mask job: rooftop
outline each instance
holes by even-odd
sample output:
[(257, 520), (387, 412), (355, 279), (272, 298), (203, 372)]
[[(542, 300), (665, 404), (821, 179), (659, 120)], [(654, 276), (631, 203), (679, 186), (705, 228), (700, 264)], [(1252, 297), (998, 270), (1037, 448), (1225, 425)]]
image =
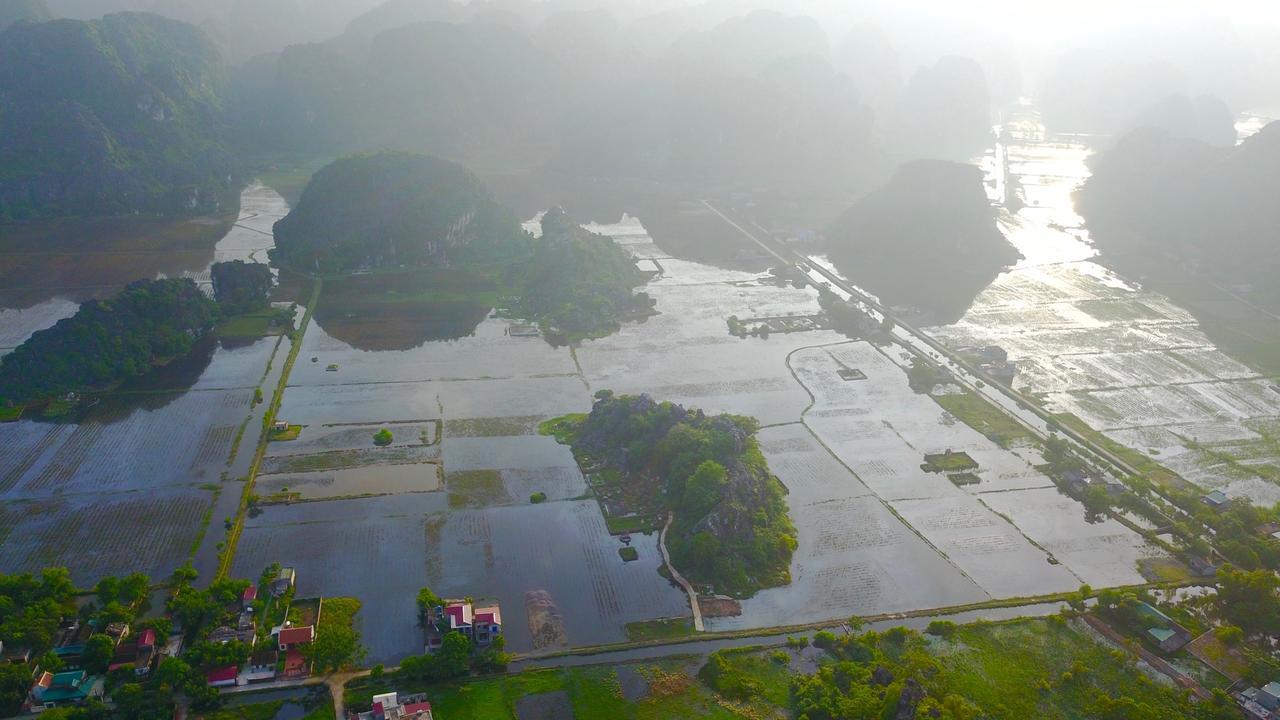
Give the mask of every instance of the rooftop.
[(221, 682), (226, 682), (233, 681), (237, 678), (238, 670), (235, 665), (230, 665), (225, 667), (214, 669), (209, 671), (206, 676), (207, 682), (211, 684)]
[(314, 638), (314, 630), (313, 626), (305, 626), (303, 627), (295, 627), (282, 629), (278, 636), (278, 642), (282, 645), (293, 645), (310, 643)]

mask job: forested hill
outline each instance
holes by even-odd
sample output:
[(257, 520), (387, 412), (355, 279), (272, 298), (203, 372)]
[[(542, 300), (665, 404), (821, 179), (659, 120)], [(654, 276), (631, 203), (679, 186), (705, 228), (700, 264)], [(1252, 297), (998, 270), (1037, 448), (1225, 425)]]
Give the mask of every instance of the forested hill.
[[(771, 474), (754, 436), (759, 425), (751, 418), (728, 415), (711, 416), (668, 402), (657, 402), (647, 396), (616, 396), (608, 391), (598, 392), (591, 412), (574, 431), (572, 441), (575, 455), (623, 474), (626, 482), (641, 476), (659, 479), (662, 500), (675, 517), (666, 541), (675, 567), (693, 583), (714, 585), (718, 591), (748, 596), (758, 589), (790, 583), (789, 564), (797, 542), (780, 482)], [(637, 480), (637, 488), (651, 485)]]
[(5, 0), (0, 3), (0, 32), (4, 31), (11, 25), (19, 21), (40, 22), (52, 19), (53, 15), (43, 0)]
[(503, 248), (525, 236), (515, 215), (495, 202), (480, 181), (462, 166), (439, 158), (408, 153), (384, 152), (343, 158), (321, 169), (310, 181), (295, 209), (275, 225), (276, 259), (305, 270), (345, 272), (363, 268), (422, 266), (445, 263), (451, 258), (480, 255)]
[(0, 194), (0, 219), (22, 219), (41, 216), (104, 215), (139, 212), (169, 214), (202, 213), (217, 210), (230, 188), (235, 165), (225, 146), (222, 105), (227, 75), (215, 47), (196, 27), (148, 14), (123, 13), (88, 22), (66, 20), (15, 23), (0, 36)]
[(889, 305), (907, 305), (920, 309), (936, 322), (958, 321), (976, 297), (998, 274), (1021, 258), (1017, 250), (1008, 243), (995, 224), (995, 212), (985, 194), (981, 172), (972, 165), (923, 159), (900, 166), (886, 186), (858, 200), (827, 232), (830, 257), (842, 273)]
[(1157, 130), (1136, 131), (1120, 140), (1115, 147), (1094, 159), (1091, 176), (1078, 195), (1078, 206), (1103, 257), (1134, 277), (1145, 277), (1160, 270), (1155, 260), (1168, 259), (1199, 276), (1262, 286), (1273, 283), (1280, 268), (1280, 245), (1275, 238), (1280, 218), (1280, 123), (1272, 123), (1236, 148), (1220, 148)]
[(188, 354), (197, 340), (210, 331), (218, 317), (218, 307), (190, 279), (135, 281), (109, 300), (85, 302), (74, 316), (36, 333), (14, 351), (0, 359), (0, 402), (24, 403), (57, 396), (67, 392), (106, 387), (148, 373), (156, 362)]
[(541, 222), (542, 236), (532, 243), (533, 255), (516, 267), (520, 289), (517, 310), (528, 317), (537, 319), (568, 335), (570, 339), (605, 336), (617, 330), (622, 319), (629, 314), (649, 312), (652, 302), (647, 294), (633, 292), (648, 279), (636, 266), (632, 258), (610, 238), (587, 231), (573, 221), (561, 209), (554, 209), (545, 214)]

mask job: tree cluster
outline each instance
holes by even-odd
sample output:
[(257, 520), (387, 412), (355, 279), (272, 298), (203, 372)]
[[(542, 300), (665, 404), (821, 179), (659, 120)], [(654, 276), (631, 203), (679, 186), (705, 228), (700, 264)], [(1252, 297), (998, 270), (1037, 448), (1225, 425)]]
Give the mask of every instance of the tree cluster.
[(218, 317), (218, 308), (189, 278), (135, 281), (111, 299), (84, 302), (75, 315), (36, 333), (0, 361), (0, 399), (22, 403), (58, 396), (71, 391), (102, 388), (149, 372), (157, 362), (188, 354), (197, 340), (211, 330)]
[(710, 416), (667, 402), (658, 403), (647, 396), (616, 396), (606, 390), (598, 393), (592, 410), (578, 430), (572, 446), (577, 455), (615, 468), (624, 474), (659, 478), (662, 497), (656, 501), (674, 512), (674, 523), (666, 539), (675, 565), (694, 582), (710, 584), (723, 591), (748, 594), (759, 588), (789, 583), (789, 563), (796, 544), (795, 531), (789, 517), (783, 487), (771, 473), (754, 437), (758, 424), (751, 418), (727, 415)]
[(567, 334), (570, 338), (601, 337), (615, 332), (626, 313), (649, 310), (652, 300), (645, 294), (632, 292), (646, 281), (628, 254), (610, 238), (587, 231), (557, 208), (542, 216), (542, 236), (532, 241), (531, 256), (513, 267), (518, 295), (512, 310)]
[(267, 307), (273, 279), (269, 266), (259, 263), (247, 263), (241, 260), (214, 263), (211, 269), (211, 278), (215, 297), (224, 315), (237, 315), (257, 311)]

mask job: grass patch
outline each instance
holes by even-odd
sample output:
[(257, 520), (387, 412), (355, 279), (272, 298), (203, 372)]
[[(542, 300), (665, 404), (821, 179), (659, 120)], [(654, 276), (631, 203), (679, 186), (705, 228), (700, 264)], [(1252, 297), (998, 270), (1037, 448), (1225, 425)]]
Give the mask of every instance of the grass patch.
[(274, 720), (280, 709), (284, 705), (284, 701), (271, 701), (273, 702), (258, 703), (222, 709), (216, 711), (194, 716), (203, 720)]
[[(417, 687), (402, 683), (357, 681), (347, 687), (348, 708), (363, 709), (375, 693), (394, 689), (403, 693), (425, 691), (437, 718), (482, 718), (486, 720), (518, 720), (516, 708), (521, 698), (564, 692), (577, 720), (604, 718), (613, 720), (730, 720), (743, 717), (762, 718), (776, 714), (776, 708), (765, 714), (744, 714), (739, 712), (689, 675), (683, 659), (666, 659), (657, 661), (627, 665), (534, 670), (468, 682)], [(619, 676), (621, 672), (640, 676), (649, 687), (644, 696), (630, 701), (624, 697)]]
[(694, 627), (691, 617), (676, 617), (627, 623), (626, 630), (629, 641), (647, 641), (688, 637), (694, 635)]
[(1192, 578), (1190, 571), (1183, 563), (1171, 558), (1154, 557), (1140, 559), (1138, 565), (1141, 574), (1151, 582), (1159, 582), (1182, 583), (1189, 582)]
[(635, 561), (639, 559), (639, 554), (637, 549), (633, 547), (628, 546), (626, 547), (619, 548), (618, 553), (622, 560), (629, 562)]
[(785, 707), (789, 704), (791, 674), (787, 665), (776, 662), (763, 650), (757, 647), (724, 649), (713, 653), (708, 662), (699, 673), (699, 678), (713, 689), (727, 697), (743, 701), (756, 701), (763, 699), (773, 706)]
[(946, 452), (948, 453), (929, 454), (925, 455), (925, 470), (932, 472), (958, 473), (975, 470), (980, 466), (966, 452)]
[(351, 627), (357, 614), (362, 606), (361, 600), (351, 597), (334, 597), (323, 599), (320, 609), (320, 622), (317, 630), (321, 631), (329, 627)]
[(449, 506), (453, 509), (483, 507), (508, 503), (512, 500), (507, 493), (500, 472), (496, 470), (474, 470), (447, 473), (445, 479)]
[(588, 416), (584, 413), (577, 413), (563, 416), (544, 421), (538, 425), (539, 435), (552, 436), (561, 444), (572, 445), (576, 437), (576, 433)]
[(615, 517), (609, 516), (605, 518), (608, 531), (611, 535), (618, 535), (634, 533), (641, 533), (646, 534), (658, 531), (663, 527), (663, 518), (657, 515), (628, 515), (630, 516)]
[(268, 308), (260, 311), (234, 316), (226, 319), (217, 326), (216, 331), (219, 336), (226, 339), (256, 339), (271, 334), (281, 334), (291, 329), (289, 324), (293, 316), (291, 311), (281, 311)]
[(939, 688), (965, 696), (992, 712), (992, 717), (1061, 719), (1095, 717), (1093, 706), (1099, 694), (1128, 698), (1152, 708), (1154, 717), (1183, 717), (1181, 693), (1158, 685), (1135, 668), (1129, 654), (1096, 641), (1092, 636), (1059, 619), (1035, 619), (996, 624), (985, 623), (960, 627), (951, 641), (935, 644), (934, 653), (944, 670), (935, 680)]
[(526, 416), (522, 417), (456, 419), (446, 421), (444, 429), (446, 435), (450, 437), (513, 437), (533, 434), (540, 429), (541, 416)]
[(962, 422), (976, 430), (1002, 447), (1009, 447), (1013, 442), (1021, 440), (1034, 441), (1035, 437), (1030, 431), (980, 396), (966, 391), (962, 394), (931, 396), (938, 404)]
[(23, 406), (16, 406), (14, 407), (0, 407), (0, 423), (13, 422), (20, 420), (25, 409)]
[(282, 442), (293, 441), (297, 439), (304, 427), (300, 425), (289, 425), (286, 429), (278, 430), (273, 428), (269, 436), (269, 441), (274, 442)]
[(404, 445), (385, 448), (369, 448), (342, 450), (317, 453), (267, 457), (262, 460), (261, 474), (269, 475), (299, 473), (355, 468), (377, 465), (417, 464), (431, 460), (426, 447), (419, 445)]
[(972, 473), (953, 473), (948, 476), (949, 480), (958, 487), (962, 487), (966, 486), (980, 484), (980, 477)]

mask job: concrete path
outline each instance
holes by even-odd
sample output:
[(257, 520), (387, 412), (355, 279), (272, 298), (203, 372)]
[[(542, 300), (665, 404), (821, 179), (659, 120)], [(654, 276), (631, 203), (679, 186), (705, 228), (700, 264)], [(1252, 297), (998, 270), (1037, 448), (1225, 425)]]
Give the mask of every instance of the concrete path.
[(669, 511), (667, 521), (660, 534), (659, 541), (659, 548), (665, 564), (672, 577), (685, 591), (689, 598), (693, 616), (693, 623), (695, 631), (704, 632), (704, 625), (697, 594), (689, 582), (676, 570), (671, 562), (665, 542), (667, 532), (673, 521), (674, 513)]

